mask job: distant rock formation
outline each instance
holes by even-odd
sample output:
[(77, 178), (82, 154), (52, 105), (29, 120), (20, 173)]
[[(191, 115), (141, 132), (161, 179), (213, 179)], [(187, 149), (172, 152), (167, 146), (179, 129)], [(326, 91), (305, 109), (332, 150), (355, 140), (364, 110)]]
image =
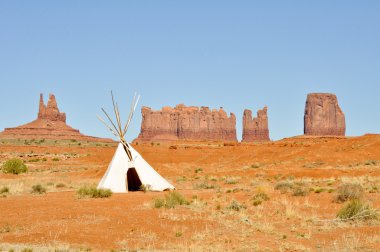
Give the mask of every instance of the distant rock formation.
[(304, 123), (304, 135), (323, 136), (329, 135), (336, 136), (345, 136), (345, 132), (346, 128), (345, 123), (345, 116), (338, 104), (337, 96), (333, 94), (321, 93), (311, 93), (313, 94), (308, 94), (305, 108)]
[(182, 104), (179, 104), (175, 108), (167, 107), (163, 107), (162, 110), (154, 111), (148, 107), (143, 107), (141, 111), (142, 113), (142, 117), (141, 132), (136, 140), (140, 141), (162, 141), (185, 140), (204, 141), (202, 140), (213, 141), (237, 141), (236, 132), (236, 117), (232, 112), (229, 117), (225, 111), (221, 108), (218, 110), (215, 109), (211, 110), (207, 107), (188, 107)]
[(45, 106), (43, 99), (43, 94), (40, 94), (39, 111), (38, 115), (38, 119), (45, 119), (53, 121), (60, 121), (66, 123), (66, 114), (64, 113), (60, 113), (59, 109), (58, 108), (55, 96), (52, 94), (49, 95), (49, 100), (47, 104), (47, 106)]
[(66, 124), (66, 114), (59, 111), (56, 100), (55, 96), (51, 94), (49, 96), (49, 100), (46, 107), (43, 100), (43, 95), (40, 93), (39, 110), (37, 119), (27, 124), (13, 128), (7, 128), (2, 132), (0, 134), (0, 138), (5, 139), (3, 138), (42, 139), (67, 139), (84, 140), (95, 141), (108, 142), (113, 141), (110, 139), (105, 139), (87, 136), (82, 134), (76, 129), (74, 129)]
[(267, 107), (265, 107), (261, 110), (258, 110), (256, 118), (252, 118), (252, 111), (248, 109), (244, 110), (243, 121), (243, 131), (242, 142), (248, 142), (265, 141), (269, 141), (269, 130), (268, 126)]

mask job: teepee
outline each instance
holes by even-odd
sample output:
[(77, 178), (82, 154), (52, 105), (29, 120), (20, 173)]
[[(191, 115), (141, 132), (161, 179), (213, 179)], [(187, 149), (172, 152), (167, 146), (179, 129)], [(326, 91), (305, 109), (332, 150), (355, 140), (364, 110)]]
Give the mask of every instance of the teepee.
[(112, 92), (111, 93), (113, 106), (116, 119), (116, 124), (111, 118), (106, 111), (102, 107), (102, 110), (108, 119), (110, 123), (109, 125), (104, 119), (99, 116), (98, 117), (103, 123), (120, 141), (110, 164), (106, 172), (98, 185), (98, 188), (109, 189), (115, 193), (125, 193), (129, 191), (135, 191), (144, 188), (151, 191), (162, 191), (175, 189), (173, 185), (172, 185), (156, 172), (129, 143), (125, 140), (125, 136), (130, 124), (140, 96), (136, 97), (136, 94), (135, 94), (127, 122), (123, 128), (122, 125), (118, 106), (115, 102)]

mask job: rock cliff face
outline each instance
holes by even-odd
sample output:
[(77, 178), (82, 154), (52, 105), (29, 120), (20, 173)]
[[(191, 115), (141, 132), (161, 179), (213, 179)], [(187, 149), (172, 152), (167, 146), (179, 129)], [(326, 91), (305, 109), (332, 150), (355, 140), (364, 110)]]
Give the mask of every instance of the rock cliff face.
[(230, 118), (225, 111), (221, 108), (218, 110), (215, 109), (211, 110), (207, 107), (187, 107), (182, 104), (175, 107), (176, 108), (165, 107), (158, 111), (154, 111), (150, 108), (146, 107), (142, 107), (142, 117), (141, 132), (136, 140), (145, 141), (149, 141), (158, 140), (162, 141), (183, 140), (188, 140), (201, 141), (205, 140), (212, 141), (237, 141), (236, 132), (236, 116), (231, 112)]
[(108, 142), (113, 141), (110, 139), (105, 139), (87, 136), (80, 133), (79, 130), (73, 128), (66, 124), (66, 114), (59, 111), (57, 103), (54, 95), (50, 94), (48, 103), (45, 106), (43, 99), (43, 94), (40, 95), (39, 110), (37, 119), (31, 122), (24, 125), (13, 128), (7, 128), (0, 134), (0, 138), (6, 138), (37, 139), (67, 139), (86, 140), (93, 141)]
[(304, 135), (322, 136), (326, 135), (339, 136), (344, 136), (346, 128), (345, 123), (345, 116), (338, 104), (337, 96), (333, 94), (317, 93), (308, 94), (305, 108), (304, 123)]
[(264, 109), (258, 111), (257, 113), (257, 117), (256, 118), (252, 118), (252, 111), (247, 109), (244, 111), (243, 120), (243, 131), (242, 142), (248, 142), (265, 141), (269, 141), (269, 130), (268, 126), (267, 107), (262, 108)]

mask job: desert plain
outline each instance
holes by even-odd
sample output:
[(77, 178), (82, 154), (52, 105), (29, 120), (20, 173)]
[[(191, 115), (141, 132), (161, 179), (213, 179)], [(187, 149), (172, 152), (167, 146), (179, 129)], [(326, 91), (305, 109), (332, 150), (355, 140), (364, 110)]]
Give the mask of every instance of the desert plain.
[[(0, 251), (232, 251), (380, 251), (380, 230), (379, 221), (375, 219), (355, 219), (343, 221), (337, 218), (337, 214), (347, 203), (336, 201), (338, 188), (344, 184), (359, 184), (363, 189), (362, 200), (375, 209), (380, 208), (380, 134), (355, 137), (294, 137), (272, 142), (258, 143), (187, 142), (180, 143), (158, 142), (133, 144), (149, 163), (164, 177), (176, 187), (176, 191), (186, 199), (186, 204), (169, 207), (159, 207), (156, 203), (172, 192), (137, 191), (126, 194), (114, 194), (108, 198), (79, 198), (76, 190), (87, 185), (97, 185), (113, 156), (117, 144), (74, 140), (44, 140), (0, 139), (0, 162), (15, 158), (23, 159), (29, 172), (17, 175), (0, 173), (0, 187), (8, 187), (8, 191), (0, 195)], [(47, 192), (39, 194), (32, 193), (32, 186), (40, 184)]]

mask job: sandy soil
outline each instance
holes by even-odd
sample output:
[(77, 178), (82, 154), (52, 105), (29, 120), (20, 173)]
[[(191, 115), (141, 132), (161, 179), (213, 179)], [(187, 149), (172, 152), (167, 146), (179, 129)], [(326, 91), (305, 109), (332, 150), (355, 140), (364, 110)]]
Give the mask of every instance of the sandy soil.
[[(0, 188), (7, 187), (11, 190), (0, 197), (0, 251), (12, 249), (21, 251), (28, 248), (34, 251), (87, 251), (135, 250), (196, 251), (380, 251), (380, 226), (377, 220), (343, 222), (334, 220), (338, 211), (345, 205), (335, 202), (336, 190), (342, 183), (359, 183), (365, 191), (363, 200), (375, 208), (380, 208), (380, 135), (368, 135), (354, 138), (314, 138), (296, 137), (274, 142), (258, 144), (190, 143), (158, 143), (140, 144), (135, 147), (154, 168), (177, 187), (177, 191), (186, 197), (191, 204), (170, 209), (154, 207), (155, 199), (164, 198), (169, 192), (132, 192), (124, 195), (115, 194), (105, 199), (79, 199), (76, 192), (82, 185), (96, 185), (104, 173), (115, 150), (115, 144), (96, 144), (84, 142), (22, 142), (2, 140), (0, 144), (0, 163), (14, 157), (23, 158), (29, 169), (28, 173), (18, 175), (0, 174)], [(275, 190), (277, 184), (285, 182), (307, 188), (307, 196), (293, 196), (292, 191)], [(37, 195), (31, 193), (31, 187), (38, 183), (46, 188), (47, 194)], [(254, 202), (255, 195), (264, 192), (270, 199), (255, 207)]]

